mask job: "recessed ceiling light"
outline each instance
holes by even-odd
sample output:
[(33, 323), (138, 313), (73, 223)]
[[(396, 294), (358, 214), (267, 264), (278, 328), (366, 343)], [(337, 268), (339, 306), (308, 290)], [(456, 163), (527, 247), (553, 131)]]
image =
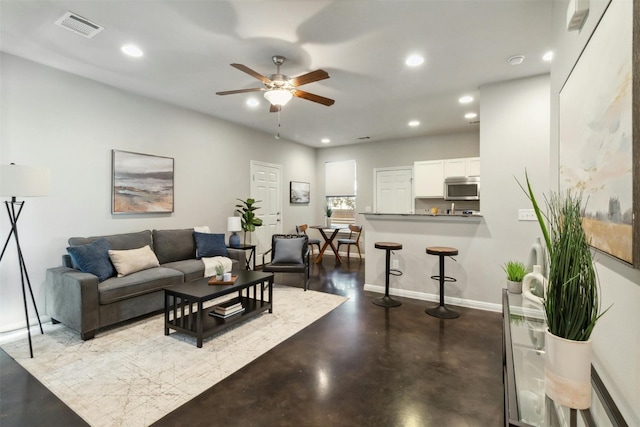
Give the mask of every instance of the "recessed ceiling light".
[(546, 52), (543, 56), (542, 59), (547, 62), (551, 62), (553, 60), (554, 54), (552, 51), (548, 51), (550, 52)]
[(471, 113), (468, 113), (464, 115), (465, 119), (472, 119), (477, 117), (477, 113), (469, 112)]
[(523, 63), (525, 57), (522, 55), (515, 55), (507, 59), (510, 65), (519, 65)]
[(321, 139), (321, 142), (325, 144), (326, 144), (330, 143), (330, 139), (328, 138), (325, 138)]
[(133, 57), (142, 57), (144, 53), (143, 52), (140, 48), (134, 45), (130, 44), (129, 45), (125, 45), (121, 47), (121, 51), (127, 55)]
[(463, 97), (459, 98), (459, 103), (465, 104), (468, 103), (472, 102), (475, 99), (471, 96), (467, 95), (465, 96), (461, 96)]
[(420, 121), (416, 120), (413, 120), (408, 122), (408, 125), (412, 127), (416, 127), (420, 125)]
[(254, 98), (251, 98), (246, 101), (246, 104), (251, 107), (255, 107), (261, 104), (259, 102), (258, 100)]
[(420, 65), (424, 63), (424, 59), (421, 55), (413, 54), (415, 55), (411, 55), (406, 59), (405, 64), (412, 67)]

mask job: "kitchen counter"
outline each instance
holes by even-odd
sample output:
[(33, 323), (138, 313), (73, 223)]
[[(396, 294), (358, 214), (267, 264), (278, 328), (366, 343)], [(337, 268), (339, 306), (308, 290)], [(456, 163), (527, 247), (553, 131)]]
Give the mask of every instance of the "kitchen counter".
[(440, 214), (422, 213), (407, 214), (389, 213), (380, 213), (364, 212), (359, 214), (365, 215), (366, 219), (382, 219), (386, 218), (403, 219), (445, 219), (468, 218), (482, 218), (483, 216), (480, 212), (475, 212), (472, 214), (463, 214), (462, 212), (453, 214), (448, 214), (444, 213)]

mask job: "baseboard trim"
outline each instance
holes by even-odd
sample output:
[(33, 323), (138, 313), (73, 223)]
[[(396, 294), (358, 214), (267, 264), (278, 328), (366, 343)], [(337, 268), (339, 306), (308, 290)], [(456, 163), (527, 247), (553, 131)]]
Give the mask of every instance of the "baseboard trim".
[[(445, 303), (457, 306), (495, 312), (501, 312), (502, 308), (501, 304), (491, 303), (466, 299), (445, 296)], [(439, 302), (439, 295), (420, 292), (416, 291), (390, 288), (388, 293), (391, 295), (425, 301)], [(364, 290), (383, 294), (385, 293), (385, 287), (383, 286), (368, 284), (365, 283)]]

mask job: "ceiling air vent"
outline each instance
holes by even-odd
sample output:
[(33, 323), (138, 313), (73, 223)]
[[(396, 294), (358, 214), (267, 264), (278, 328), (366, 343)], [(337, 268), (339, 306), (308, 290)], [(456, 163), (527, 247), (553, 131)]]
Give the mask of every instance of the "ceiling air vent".
[(360, 136), (362, 137), (357, 137), (354, 139), (362, 141), (366, 140), (370, 140), (371, 138), (368, 136)]
[(67, 12), (55, 22), (56, 25), (74, 32), (87, 38), (92, 38), (99, 33), (104, 30), (104, 27), (94, 23), (78, 15), (71, 12)]

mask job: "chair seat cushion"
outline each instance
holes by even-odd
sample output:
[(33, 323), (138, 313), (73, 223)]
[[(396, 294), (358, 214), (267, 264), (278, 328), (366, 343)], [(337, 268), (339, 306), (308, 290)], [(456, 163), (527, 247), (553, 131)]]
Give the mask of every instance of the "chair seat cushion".
[(307, 268), (305, 264), (293, 263), (287, 264), (276, 264), (278, 265), (270, 264), (266, 264), (263, 268), (263, 272), (280, 272), (284, 273), (289, 272), (305, 272)]
[(339, 239), (337, 240), (339, 244), (356, 244), (356, 240), (352, 239)]
[(318, 239), (309, 239), (308, 242), (310, 245), (313, 244), (318, 244), (318, 245), (320, 244), (320, 240)]

